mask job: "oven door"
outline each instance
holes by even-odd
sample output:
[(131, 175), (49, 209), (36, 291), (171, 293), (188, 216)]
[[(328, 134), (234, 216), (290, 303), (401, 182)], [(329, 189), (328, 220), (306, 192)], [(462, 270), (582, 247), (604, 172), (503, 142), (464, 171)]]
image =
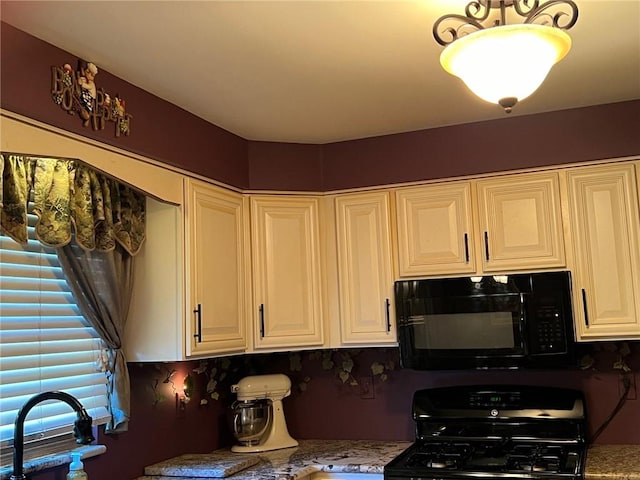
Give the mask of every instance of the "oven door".
[(439, 369), (488, 368), (518, 368), (527, 354), (525, 327), (526, 323), (526, 307), (529, 293), (526, 282), (523, 287), (509, 277), (466, 277), (445, 279), (396, 282), (396, 307), (398, 314), (398, 334), (402, 366), (420, 370)]

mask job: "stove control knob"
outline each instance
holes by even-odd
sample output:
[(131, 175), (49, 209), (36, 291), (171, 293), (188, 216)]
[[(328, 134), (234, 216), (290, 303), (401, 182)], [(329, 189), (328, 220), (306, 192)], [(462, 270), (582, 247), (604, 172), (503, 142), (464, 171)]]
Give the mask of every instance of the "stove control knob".
[(499, 415), (499, 411), (497, 409), (493, 409), (490, 411), (490, 415), (493, 417), (497, 417)]

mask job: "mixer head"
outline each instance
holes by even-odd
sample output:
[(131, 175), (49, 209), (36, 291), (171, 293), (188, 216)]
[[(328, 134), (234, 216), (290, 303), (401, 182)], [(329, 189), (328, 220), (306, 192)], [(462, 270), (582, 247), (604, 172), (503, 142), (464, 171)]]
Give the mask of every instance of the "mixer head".
[(244, 377), (238, 383), (231, 386), (231, 392), (236, 393), (238, 401), (244, 401), (261, 399), (280, 400), (290, 395), (291, 391), (291, 383), (288, 377), (282, 374), (271, 374), (267, 375), (260, 375)]

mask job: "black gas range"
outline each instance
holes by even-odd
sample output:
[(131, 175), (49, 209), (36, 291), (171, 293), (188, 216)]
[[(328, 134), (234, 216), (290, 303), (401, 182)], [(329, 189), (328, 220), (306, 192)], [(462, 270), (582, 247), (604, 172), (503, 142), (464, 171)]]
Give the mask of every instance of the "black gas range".
[(576, 480), (583, 478), (586, 449), (586, 425), (584, 400), (581, 392), (569, 389), (526, 386), (501, 385), (479, 386), (475, 385), (426, 389), (415, 392), (413, 400), (413, 415), (416, 431), (416, 442), (386, 465), (384, 471), (384, 480), (450, 480), (475, 477), (491, 480), (553, 480), (557, 479)]

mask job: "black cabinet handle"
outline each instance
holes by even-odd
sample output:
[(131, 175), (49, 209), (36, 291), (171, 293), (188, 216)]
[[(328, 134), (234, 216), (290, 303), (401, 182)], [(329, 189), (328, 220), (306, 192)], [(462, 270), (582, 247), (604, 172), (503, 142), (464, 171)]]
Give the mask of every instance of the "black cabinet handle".
[(264, 338), (265, 334), (264, 325), (264, 304), (260, 304), (259, 308), (260, 320), (260, 338)]
[(201, 343), (201, 310), (202, 312), (201, 304), (198, 304), (196, 309), (192, 312), (196, 314), (197, 332), (193, 335), (196, 339), (197, 343)]
[(490, 257), (489, 252), (488, 237), (488, 233), (486, 230), (484, 233), (485, 250), (486, 260), (489, 261)]
[(469, 250), (468, 239), (468, 235), (466, 232), (464, 235), (464, 241), (465, 255), (465, 259), (466, 263), (469, 263)]
[(390, 332), (391, 330), (390, 310), (390, 302), (388, 298), (385, 301), (386, 323), (387, 321), (387, 332)]
[(581, 289), (582, 295), (583, 306), (584, 314), (585, 324), (588, 328), (589, 324), (589, 321), (587, 303), (586, 293), (585, 288)]

